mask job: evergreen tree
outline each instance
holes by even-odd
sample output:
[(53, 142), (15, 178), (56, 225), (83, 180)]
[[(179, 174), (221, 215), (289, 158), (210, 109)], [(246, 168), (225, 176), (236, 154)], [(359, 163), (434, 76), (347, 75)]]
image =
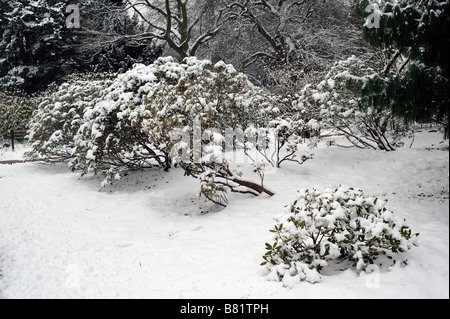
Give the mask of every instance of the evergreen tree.
[(448, 139), (449, 117), (449, 62), (448, 58), (449, 48), (449, 1), (425, 0), (413, 0), (385, 1), (379, 6), (366, 0), (362, 0), (360, 4), (361, 8), (366, 14), (366, 22), (363, 29), (363, 36), (366, 41), (373, 46), (394, 49), (393, 57), (386, 65), (384, 69), (379, 75), (362, 81), (355, 79), (359, 84), (362, 94), (362, 107), (372, 107), (391, 108), (394, 114), (401, 116), (408, 122), (435, 122), (441, 124), (445, 127), (445, 135)]
[(72, 45), (75, 38), (66, 31), (64, 11), (66, 6), (63, 2), (54, 0), (20, 0), (14, 1), (0, 0), (0, 90), (22, 89), (29, 93), (35, 92), (43, 89), (52, 82), (65, 77), (65, 70), (71, 67)]

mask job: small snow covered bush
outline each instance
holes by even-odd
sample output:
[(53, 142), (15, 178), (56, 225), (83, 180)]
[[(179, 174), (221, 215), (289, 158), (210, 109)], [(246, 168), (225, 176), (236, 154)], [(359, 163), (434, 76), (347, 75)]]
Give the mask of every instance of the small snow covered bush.
[(102, 73), (87, 73), (85, 74), (75, 74), (71, 75), (68, 81), (60, 85), (53, 84), (44, 92), (40, 96), (40, 104), (30, 120), (29, 134), (32, 150), (25, 155), (31, 158), (59, 158), (64, 159), (73, 157), (75, 144), (74, 138), (80, 127), (84, 122), (84, 112), (89, 108), (94, 106), (103, 96), (103, 92), (111, 83), (116, 74)]
[(279, 219), (279, 223), (270, 231), (274, 234), (274, 244), (267, 244), (263, 264), (269, 269), (269, 278), (282, 281), (289, 285), (294, 281), (307, 281), (312, 283), (320, 281), (320, 272), (331, 260), (346, 259), (359, 271), (365, 271), (368, 266), (375, 263), (378, 257), (384, 255), (395, 263), (397, 254), (406, 252), (415, 244), (418, 234), (414, 234), (406, 224), (404, 220), (397, 219), (392, 212), (385, 207), (386, 201), (373, 197), (367, 197), (362, 190), (343, 186), (333, 189), (303, 189), (299, 191), (298, 198), (288, 207), (285, 215)]

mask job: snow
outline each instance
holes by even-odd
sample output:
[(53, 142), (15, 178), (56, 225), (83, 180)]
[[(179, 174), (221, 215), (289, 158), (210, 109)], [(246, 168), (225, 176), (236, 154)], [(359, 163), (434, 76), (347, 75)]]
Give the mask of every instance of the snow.
[[(9, 160), (16, 161), (20, 161), (24, 159), (24, 153), (30, 150), (29, 149), (25, 144), (15, 142), (14, 150), (13, 152), (11, 147), (6, 147), (4, 146), (2, 147), (3, 144), (7, 144), (7, 146), (11, 144), (11, 140), (4, 140), (0, 139), (0, 161)], [(0, 201), (2, 198), (2, 193), (0, 193)], [(1, 173), (2, 169), (0, 166), (0, 171)]]
[[(45, 165), (33, 163), (0, 166), (0, 298), (263, 298), (449, 298), (449, 170), (448, 141), (441, 143), (442, 133), (417, 133), (412, 149), (406, 147), (393, 152), (327, 147), (323, 140), (315, 151), (314, 158), (301, 165), (290, 163), (266, 176), (264, 183), (277, 193), (274, 197), (231, 195), (227, 209), (219, 208), (196, 197), (199, 187), (198, 180), (184, 176), (183, 170), (173, 169), (169, 172), (154, 170), (131, 173), (111, 186), (100, 188), (101, 177), (83, 177), (69, 171), (65, 164)], [(389, 200), (386, 207), (419, 234), (419, 246), (407, 251), (408, 266), (395, 265), (392, 269), (359, 274), (355, 270), (341, 269), (338, 264), (323, 268), (319, 283), (300, 282), (297, 276), (285, 276), (282, 282), (268, 280), (261, 264), (266, 242), (271, 244), (273, 235), (270, 231), (276, 223), (274, 219), (283, 214), (284, 206), (293, 202), (299, 189), (317, 187), (334, 187), (342, 184), (363, 189), (366, 195)], [(0, 161), (19, 158), (27, 146), (18, 143), (16, 153), (0, 147)], [(240, 165), (248, 177), (251, 172), (251, 167)]]

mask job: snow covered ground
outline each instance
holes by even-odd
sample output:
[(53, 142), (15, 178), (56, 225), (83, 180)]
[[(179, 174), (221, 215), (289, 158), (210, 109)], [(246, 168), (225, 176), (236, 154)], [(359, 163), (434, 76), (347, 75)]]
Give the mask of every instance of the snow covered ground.
[[(314, 151), (315, 158), (301, 166), (293, 163), (266, 177), (265, 185), (277, 193), (272, 197), (231, 196), (230, 205), (224, 209), (219, 209), (197, 198), (198, 181), (183, 176), (182, 170), (136, 172), (128, 175), (123, 181), (107, 188), (100, 188), (101, 177), (80, 178), (79, 174), (70, 172), (64, 164), (46, 165), (35, 163), (0, 165), (0, 298), (449, 298), (449, 162), (448, 141), (442, 142), (442, 133), (417, 133), (412, 149), (407, 147), (391, 152), (326, 147), (324, 142)], [(297, 190), (301, 188), (336, 186), (341, 184), (362, 188), (367, 194), (389, 199), (388, 208), (398, 216), (406, 219), (413, 232), (420, 232), (419, 245), (407, 253), (408, 266), (395, 266), (392, 270), (359, 275), (354, 270), (340, 270), (336, 267), (324, 270), (322, 282), (315, 284), (301, 282), (289, 288), (277, 282), (267, 281), (260, 263), (265, 252), (264, 243), (273, 241), (269, 229), (275, 224), (274, 217), (282, 213), (283, 207), (295, 199)], [(0, 148), (0, 161), (20, 158), (21, 150), (15, 153)]]

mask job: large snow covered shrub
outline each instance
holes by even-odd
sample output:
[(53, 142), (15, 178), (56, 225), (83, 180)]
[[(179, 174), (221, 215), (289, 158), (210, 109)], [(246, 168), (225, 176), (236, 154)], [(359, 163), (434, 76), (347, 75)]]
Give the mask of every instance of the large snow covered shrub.
[[(38, 111), (34, 116), (30, 135), (33, 143), (33, 149), (28, 156), (70, 158), (69, 167), (73, 170), (80, 170), (82, 175), (105, 173), (104, 186), (128, 171), (160, 166), (166, 170), (174, 163), (183, 168), (187, 176), (192, 176), (200, 180), (200, 194), (217, 204), (225, 206), (228, 201), (226, 193), (263, 194), (274, 195), (264, 185), (264, 168), (266, 164), (277, 166), (285, 160), (294, 160), (301, 163), (308, 158), (295, 159), (300, 136), (306, 130), (317, 130), (318, 124), (314, 121), (305, 122), (301, 117), (290, 118), (292, 114), (279, 112), (280, 97), (276, 97), (251, 83), (245, 75), (236, 71), (233, 66), (220, 62), (213, 65), (210, 61), (187, 58), (180, 64), (170, 57), (160, 58), (150, 65), (137, 64), (130, 70), (117, 76), (77, 77), (59, 87), (53, 87), (46, 93)], [(244, 164), (251, 162), (262, 182), (257, 183), (244, 179), (238, 165), (243, 163), (236, 159), (237, 150), (242, 148), (248, 157)], [(251, 156), (250, 152), (263, 154), (261, 161)], [(285, 153), (280, 155), (284, 147)]]
[(269, 278), (282, 281), (289, 285), (294, 281), (307, 281), (312, 283), (320, 281), (320, 271), (328, 265), (328, 261), (347, 259), (359, 271), (365, 271), (369, 265), (374, 264), (379, 256), (384, 255), (395, 263), (397, 254), (406, 252), (415, 244), (418, 234), (413, 234), (404, 221), (395, 217), (393, 212), (384, 207), (387, 201), (365, 195), (362, 190), (340, 185), (337, 189), (326, 188), (322, 189), (300, 189), (297, 199), (286, 209), (286, 214), (280, 218), (278, 224), (270, 231), (274, 233), (274, 244), (266, 244), (266, 253), (263, 257), (264, 261), (261, 265), (267, 265), (269, 272)]

